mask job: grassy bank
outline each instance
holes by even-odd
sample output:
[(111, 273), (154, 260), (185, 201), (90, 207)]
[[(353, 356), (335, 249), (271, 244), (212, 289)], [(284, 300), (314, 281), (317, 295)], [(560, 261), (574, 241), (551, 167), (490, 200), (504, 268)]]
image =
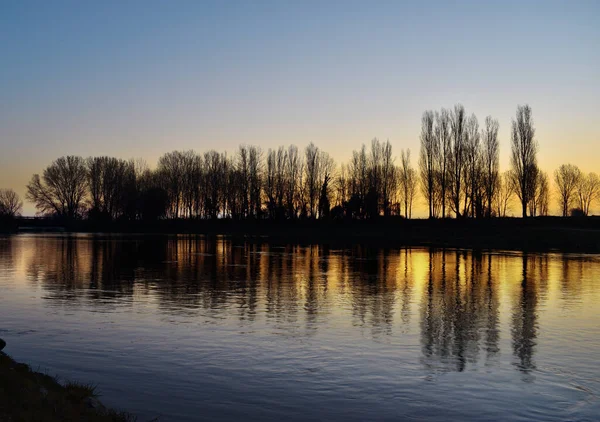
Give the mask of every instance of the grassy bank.
[(56, 379), (47, 375), (34, 371), (26, 364), (18, 363), (4, 353), (0, 351), (0, 421), (45, 421), (52, 422), (64, 421), (119, 422), (136, 420), (128, 414), (106, 409), (98, 400), (94, 386), (75, 383), (60, 384)]
[[(164, 220), (153, 222), (131, 221), (118, 221), (101, 224), (85, 220), (62, 224), (64, 230), (72, 232), (139, 233), (182, 233), (212, 235), (227, 235), (244, 238), (255, 238), (290, 243), (353, 244), (364, 244), (394, 247), (417, 246), (534, 251), (550, 251), (600, 253), (600, 217), (574, 218), (548, 217), (531, 218), (467, 219), (462, 220), (450, 219), (427, 220), (423, 219), (408, 220), (393, 217), (373, 220), (329, 221), (314, 220), (282, 221), (260, 220), (251, 221), (213, 220)], [(53, 230), (57, 221), (25, 220), (17, 223), (21, 226), (28, 225), (30, 230)]]

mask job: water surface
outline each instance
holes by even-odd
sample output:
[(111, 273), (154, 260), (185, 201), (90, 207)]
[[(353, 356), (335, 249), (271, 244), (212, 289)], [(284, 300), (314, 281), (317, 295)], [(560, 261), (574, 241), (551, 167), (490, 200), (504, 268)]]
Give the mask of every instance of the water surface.
[(230, 239), (182, 236), (20, 235), (0, 239), (0, 336), (9, 342), (6, 351), (18, 360), (63, 378), (98, 384), (104, 404), (136, 413), (142, 422), (160, 416), (161, 421), (215, 420), (440, 421), (452, 420), (475, 421), (503, 420), (594, 421), (600, 414), (600, 256), (415, 249), (337, 248), (235, 241)]

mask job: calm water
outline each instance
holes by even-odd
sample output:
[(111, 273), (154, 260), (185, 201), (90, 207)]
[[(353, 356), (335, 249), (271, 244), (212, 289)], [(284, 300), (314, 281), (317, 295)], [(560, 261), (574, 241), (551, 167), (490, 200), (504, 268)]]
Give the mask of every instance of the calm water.
[(54, 236), (21, 235), (0, 239), (0, 336), (8, 341), (7, 352), (17, 359), (61, 377), (98, 384), (106, 405), (132, 411), (144, 421), (160, 416), (161, 421), (209, 420), (438, 421), (453, 420), (482, 421), (497, 420), (598, 421), (600, 411), (600, 256), (579, 256), (555, 254), (481, 253), (453, 250), (348, 248), (242, 243), (223, 238), (184, 237)]

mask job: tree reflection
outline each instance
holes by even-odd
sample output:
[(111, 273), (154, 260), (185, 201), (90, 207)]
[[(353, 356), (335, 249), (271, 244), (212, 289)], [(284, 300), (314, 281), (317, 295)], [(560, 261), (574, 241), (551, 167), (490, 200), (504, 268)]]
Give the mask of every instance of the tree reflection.
[(535, 357), (538, 334), (538, 309), (546, 298), (552, 267), (556, 277), (560, 299), (565, 307), (572, 306), (593, 286), (585, 276), (597, 262), (590, 258), (554, 257), (547, 255), (511, 255), (450, 250), (400, 250), (355, 246), (336, 250), (322, 245), (276, 245), (265, 242), (221, 237), (182, 236), (72, 236), (56, 237), (30, 236), (24, 241), (14, 237), (0, 240), (0, 267), (5, 277), (21, 268), (27, 280), (43, 289), (43, 298), (52, 306), (92, 306), (95, 312), (110, 312), (119, 307), (129, 307), (149, 313), (225, 325), (232, 323), (240, 329), (264, 329), (286, 337), (313, 336), (325, 327), (354, 331), (402, 348), (416, 331), (421, 350), (421, 363), (430, 371), (464, 371), (474, 367), (497, 364), (501, 347), (501, 303), (506, 303), (509, 319), (503, 319), (507, 325), (515, 368), (528, 376), (536, 368)]
[(344, 267), (347, 283), (346, 289), (351, 303), (354, 325), (362, 327), (371, 327), (373, 336), (378, 337), (382, 335), (392, 335), (393, 320), (396, 297), (398, 287), (401, 252), (387, 249), (367, 248), (354, 246), (345, 257), (346, 266)]
[(4, 237), (0, 236), (0, 272), (3, 274), (9, 274), (15, 271), (16, 263), (16, 248), (13, 247), (10, 237)]
[(421, 337), (423, 360), (424, 365), (431, 370), (452, 371), (464, 371), (467, 366), (478, 362), (480, 349), (484, 348), (486, 361), (490, 361), (499, 351), (499, 310), (497, 293), (491, 271), (483, 271), (483, 258), (481, 253), (451, 252), (430, 250), (427, 281), (425, 285), (421, 310)]
[[(512, 321), (512, 342), (514, 355), (517, 359), (516, 365), (519, 370), (527, 374), (535, 368), (534, 356), (537, 334), (537, 315), (536, 311), (538, 300), (537, 284), (534, 278), (529, 273), (529, 258), (527, 253), (524, 253), (522, 260), (522, 279), (520, 292), (517, 296), (517, 301), (514, 307)], [(531, 262), (535, 265), (535, 259)]]

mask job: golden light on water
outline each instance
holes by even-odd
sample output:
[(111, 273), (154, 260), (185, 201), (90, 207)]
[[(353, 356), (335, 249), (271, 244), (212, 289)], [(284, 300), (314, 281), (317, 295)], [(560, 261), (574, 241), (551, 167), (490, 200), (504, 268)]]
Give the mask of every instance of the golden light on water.
[[(253, 312), (269, 312), (275, 299), (278, 306), (295, 308), (299, 313), (322, 312), (341, 315), (356, 305), (365, 312), (393, 316), (410, 295), (411, 306), (424, 306), (427, 298), (446, 302), (452, 298), (468, 307), (496, 301), (505, 307), (511, 302), (515, 307), (524, 297), (535, 295), (536, 307), (554, 307), (557, 303), (582, 305), (590, 315), (599, 312), (579, 302), (584, 298), (598, 299), (599, 292), (592, 289), (593, 266), (598, 264), (596, 257), (580, 257), (557, 254), (484, 253), (455, 250), (400, 249), (378, 249), (356, 246), (349, 248), (330, 247), (321, 245), (303, 246), (275, 246), (264, 243), (239, 243), (223, 236), (212, 240), (200, 237), (182, 236), (163, 238), (149, 250), (142, 249), (145, 242), (125, 241), (117, 237), (98, 238), (83, 235), (75, 237), (18, 236), (10, 242), (2, 241), (7, 248), (1, 256), (3, 267), (11, 270), (15, 288), (33, 283), (40, 289), (59, 295), (63, 292), (77, 298), (84, 298), (92, 287), (97, 292), (116, 289), (122, 294), (151, 296), (154, 304), (183, 301), (193, 308), (202, 305), (202, 295), (208, 287), (217, 287), (224, 292), (223, 305), (227, 304), (227, 291), (240, 289), (246, 293), (245, 303), (238, 305), (250, 307)], [(189, 289), (189, 280), (194, 280), (194, 291), (186, 291), (183, 286)], [(135, 257), (144, 255), (144, 260), (138, 262)], [(354, 303), (359, 297), (365, 303)], [(155, 270), (156, 280), (150, 277)], [(294, 281), (282, 283), (284, 278)]]

